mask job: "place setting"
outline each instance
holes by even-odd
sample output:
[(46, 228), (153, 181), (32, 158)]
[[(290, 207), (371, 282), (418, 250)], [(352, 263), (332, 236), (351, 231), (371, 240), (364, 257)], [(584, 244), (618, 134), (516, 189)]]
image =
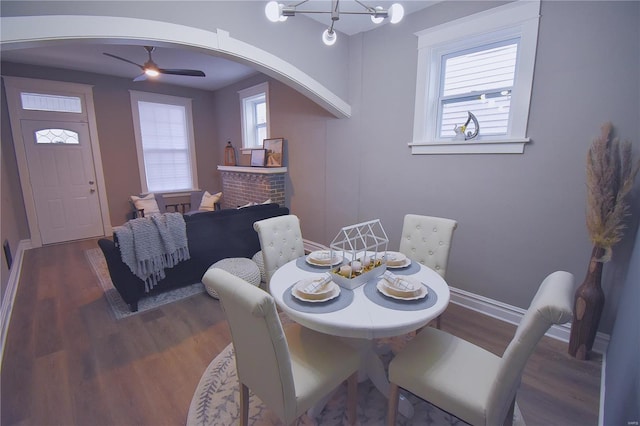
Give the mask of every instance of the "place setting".
[(399, 276), (390, 271), (385, 271), (379, 278), (368, 281), (365, 285), (364, 290), (365, 295), (373, 302), (387, 308), (399, 310), (417, 310), (426, 309), (434, 306), (437, 300), (437, 295), (428, 285), (413, 277), (409, 276)]
[(325, 313), (334, 312), (344, 308), (350, 304), (353, 300), (354, 295), (352, 290), (342, 288), (332, 280), (330, 274), (326, 273), (321, 275), (302, 279), (295, 283), (285, 291), (283, 299), (288, 306), (299, 311), (311, 313)]
[(317, 272), (320, 270), (325, 270), (340, 264), (344, 261), (344, 257), (336, 251), (328, 250), (317, 250), (297, 259), (296, 266), (303, 270), (311, 272)]
[(390, 251), (386, 251), (382, 256), (386, 264), (387, 268), (392, 270), (396, 273), (405, 275), (410, 274), (414, 274), (420, 270), (420, 265), (416, 262), (414, 262), (405, 255), (403, 253)]

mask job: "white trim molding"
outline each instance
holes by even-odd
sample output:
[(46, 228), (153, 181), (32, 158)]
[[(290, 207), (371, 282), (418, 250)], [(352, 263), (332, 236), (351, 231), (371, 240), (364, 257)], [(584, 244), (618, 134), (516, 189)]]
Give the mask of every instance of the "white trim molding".
[[(408, 145), (412, 154), (523, 154), (525, 145), (529, 140), (526, 135), (533, 81), (540, 12), (540, 0), (519, 0), (435, 26), (415, 33), (418, 38), (416, 89), (414, 112), (413, 139)], [(441, 111), (439, 94), (442, 81), (442, 60), (448, 54), (518, 37), (519, 43), (517, 65), (511, 102), (509, 123), (506, 135), (480, 135), (474, 139), (465, 141), (447, 140), (439, 136), (439, 123)]]
[[(513, 324), (517, 326), (520, 322), (526, 311), (526, 310), (452, 287), (450, 287), (451, 297), (451, 302), (464, 307), (505, 322)], [(546, 334), (546, 336), (565, 342), (569, 342), (571, 323), (560, 325), (553, 325)], [(610, 336), (604, 333), (597, 332), (592, 351), (602, 354), (606, 353), (609, 342)]]
[(13, 307), (17, 291), (25, 251), (31, 248), (31, 240), (21, 240), (16, 250), (14, 261), (11, 268), (6, 290), (3, 296), (0, 311), (0, 366), (1, 368), (5, 347), (7, 334)]
[(48, 46), (54, 43), (63, 43), (70, 40), (85, 40), (101, 43), (121, 42), (125, 40), (152, 42), (156, 45), (174, 46), (179, 45), (210, 53), (214, 52), (243, 63), (249, 63), (261, 72), (287, 84), (321, 106), (338, 118), (347, 118), (351, 116), (351, 106), (319, 82), (293, 65), (264, 50), (231, 37), (227, 31), (218, 28), (215, 32), (178, 24), (144, 19), (108, 16), (80, 15), (52, 15), (50, 16), (21, 16), (0, 18), (1, 37), (0, 46), (5, 50), (33, 47)]

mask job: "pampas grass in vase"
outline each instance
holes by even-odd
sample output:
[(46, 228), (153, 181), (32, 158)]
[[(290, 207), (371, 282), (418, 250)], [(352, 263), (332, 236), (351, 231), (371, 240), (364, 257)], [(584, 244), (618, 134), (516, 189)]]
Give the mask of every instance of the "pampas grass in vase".
[(587, 211), (586, 220), (588, 233), (593, 244), (592, 252), (585, 280), (576, 290), (573, 319), (569, 347), (569, 354), (579, 359), (586, 360), (594, 342), (604, 304), (605, 297), (601, 285), (603, 264), (611, 259), (612, 247), (622, 239), (626, 227), (625, 219), (630, 213), (630, 204), (627, 198), (632, 189), (635, 177), (640, 167), (640, 161), (634, 164), (632, 159), (631, 144), (627, 142), (620, 142), (617, 138), (611, 139), (612, 123), (606, 123), (602, 126), (600, 137), (594, 140), (588, 152), (586, 169), (587, 177)]

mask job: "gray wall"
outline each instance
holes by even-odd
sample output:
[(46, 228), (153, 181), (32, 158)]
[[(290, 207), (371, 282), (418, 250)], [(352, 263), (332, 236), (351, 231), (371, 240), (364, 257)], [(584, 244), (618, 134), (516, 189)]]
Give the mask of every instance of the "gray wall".
[(640, 231), (636, 233), (635, 244), (631, 257), (632, 260), (620, 296), (620, 301), (606, 357), (606, 375), (604, 385), (606, 390), (604, 406), (604, 425), (623, 425), (636, 424), (640, 418), (640, 368), (638, 357), (640, 350), (640, 312), (637, 305), (640, 298)]
[[(585, 155), (602, 122), (612, 120), (618, 134), (633, 141), (637, 156), (640, 138), (639, 117), (639, 2), (543, 2), (528, 134), (533, 140), (522, 155), (473, 155), (411, 156), (407, 145), (412, 135), (417, 40), (414, 32), (500, 3), (444, 2), (411, 15), (400, 25), (382, 27), (341, 41), (330, 50), (316, 42), (318, 26), (304, 17), (290, 18), (284, 26), (267, 26), (262, 13), (264, 2), (188, 2), (177, 11), (168, 4), (131, 3), (73, 2), (72, 10), (51, 2), (22, 4), (25, 12), (3, 3), (3, 13), (28, 14), (40, 9), (50, 13), (112, 13), (178, 22), (210, 29), (217, 23), (236, 37), (281, 55), (352, 103), (353, 118), (337, 120), (301, 101), (305, 109), (297, 110), (288, 94), (274, 100), (287, 110), (272, 129), (273, 136), (287, 138), (290, 175), (290, 210), (300, 216), (305, 236), (328, 244), (342, 225), (379, 217), (391, 240), (390, 248), (398, 247), (403, 214), (416, 213), (448, 217), (458, 220), (447, 278), (453, 287), (526, 309), (542, 278), (558, 268), (574, 273), (580, 282), (584, 275), (591, 247), (585, 228)], [(614, 251), (614, 259), (606, 265), (604, 287), (608, 297), (600, 330), (611, 332), (618, 297), (630, 257), (630, 235)], [(639, 206), (636, 201), (630, 226), (633, 231), (637, 225)], [(218, 137), (218, 157), (228, 136)], [(239, 114), (239, 108), (230, 107), (230, 114)]]
[[(1, 201), (0, 208), (0, 243), (8, 242), (14, 260), (20, 240), (28, 240), (29, 234), (27, 220), (20, 185), (14, 148), (11, 135), (11, 127), (5, 124), (9, 122), (4, 86), (3, 84), (0, 93), (0, 103), (1, 107), (0, 118), (2, 125), (0, 129), (0, 192)], [(4, 298), (10, 272), (8, 265), (2, 252), (2, 261), (0, 261), (0, 299)]]
[[(467, 9), (468, 3), (446, 2), (411, 15), (403, 26), (386, 27), (352, 38), (350, 46), (353, 119), (328, 122), (326, 179), (328, 203), (325, 207), (326, 235), (327, 240), (344, 224), (371, 218), (380, 218), (391, 239), (391, 247), (398, 247), (403, 214), (416, 213), (453, 218), (460, 223), (454, 237), (447, 280), (454, 287), (523, 308), (527, 307), (540, 282), (550, 272), (560, 269), (574, 273), (578, 282), (584, 278), (591, 247), (585, 227), (585, 159), (587, 150), (603, 122), (610, 120), (614, 123), (617, 134), (632, 141), (637, 159), (639, 154), (640, 132), (637, 124), (639, 115), (639, 2), (546, 2), (542, 3), (539, 38), (528, 133), (534, 142), (528, 144), (523, 155), (472, 155), (412, 156), (407, 145), (412, 135), (417, 40), (413, 33), (436, 23), (438, 15), (453, 18)], [(627, 270), (632, 233), (614, 249), (614, 260), (606, 265), (604, 287), (608, 297), (600, 329), (610, 333), (622, 280), (616, 279)], [(640, 208), (636, 197), (629, 225), (632, 232), (637, 225)]]

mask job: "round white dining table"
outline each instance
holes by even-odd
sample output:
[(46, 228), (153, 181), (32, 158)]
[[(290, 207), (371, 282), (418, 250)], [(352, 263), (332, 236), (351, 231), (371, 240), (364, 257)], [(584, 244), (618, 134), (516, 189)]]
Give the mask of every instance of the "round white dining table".
[[(310, 265), (303, 256), (285, 264), (274, 273), (269, 284), (269, 291), (274, 298), (279, 308), (287, 314), (293, 321), (316, 331), (344, 338), (351, 344), (362, 349), (363, 355), (363, 372), (385, 396), (388, 396), (389, 383), (383, 363), (373, 349), (372, 339), (397, 336), (412, 332), (425, 326), (445, 310), (450, 300), (449, 288), (446, 282), (438, 273), (427, 267), (416, 262), (403, 269), (388, 269), (398, 276), (410, 276), (427, 286), (428, 294), (424, 299), (412, 301), (400, 301), (382, 295), (375, 287), (380, 278), (374, 278), (368, 282), (352, 290), (340, 288), (340, 295), (334, 299), (319, 303), (301, 301), (291, 295), (292, 286), (303, 279), (317, 277), (328, 272), (329, 268)], [(398, 409), (406, 417), (411, 417), (414, 411), (408, 399), (401, 396)]]

